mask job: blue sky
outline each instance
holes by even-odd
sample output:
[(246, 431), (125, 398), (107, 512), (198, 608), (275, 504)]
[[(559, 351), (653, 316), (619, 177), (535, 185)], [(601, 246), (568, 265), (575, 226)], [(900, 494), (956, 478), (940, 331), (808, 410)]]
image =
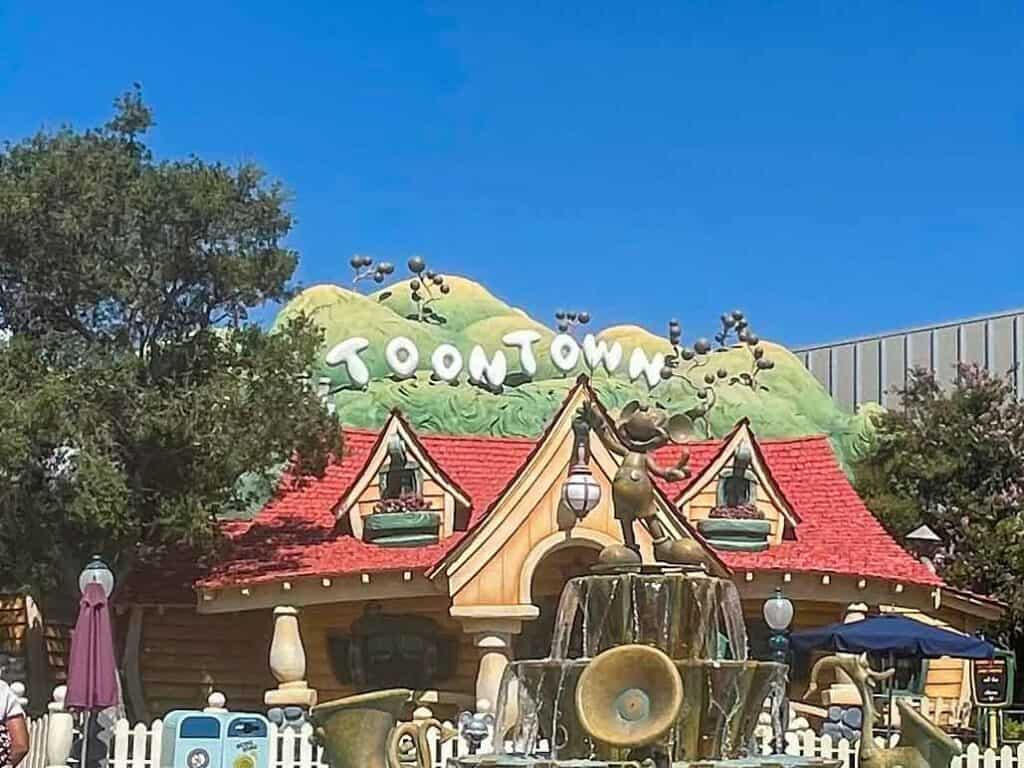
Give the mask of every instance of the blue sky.
[(598, 326), (634, 321), (658, 331), (674, 315), (693, 333), (710, 331), (722, 309), (744, 307), (763, 336), (797, 345), (1024, 305), (1024, 6), (1017, 2), (819, 3), (515, 3), (433, 4), (316, 2), (34, 3), (0, 3), (0, 137), (13, 138), (66, 121), (83, 127), (106, 120), (113, 97), (137, 80), (157, 113), (153, 146), (161, 155), (258, 162), (291, 190), (297, 223), (289, 242), (301, 252), (301, 282), (345, 281), (353, 251), (398, 261), (420, 252), (441, 271), (473, 276), (542, 321), (561, 305), (590, 309)]

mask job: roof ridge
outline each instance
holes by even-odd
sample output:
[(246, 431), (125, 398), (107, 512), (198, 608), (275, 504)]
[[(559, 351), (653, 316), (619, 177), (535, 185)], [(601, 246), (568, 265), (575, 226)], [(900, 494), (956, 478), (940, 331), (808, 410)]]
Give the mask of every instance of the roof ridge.
[(814, 434), (789, 437), (771, 438), (758, 437), (757, 440), (762, 445), (767, 444), (774, 445), (811, 442), (830, 442), (831, 438), (827, 433), (816, 433)]
[[(409, 423), (410, 427), (420, 439), (439, 440), (490, 442), (505, 442), (523, 444), (533, 444), (538, 442), (539, 438), (516, 436), (508, 436), (430, 432), (417, 428), (416, 425)], [(355, 427), (343, 426), (343, 433), (371, 437), (377, 437), (383, 430), (363, 427)]]

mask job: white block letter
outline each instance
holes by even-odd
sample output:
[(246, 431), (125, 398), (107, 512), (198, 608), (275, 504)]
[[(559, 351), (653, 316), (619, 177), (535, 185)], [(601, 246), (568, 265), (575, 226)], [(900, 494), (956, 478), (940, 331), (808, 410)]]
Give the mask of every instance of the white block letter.
[(580, 353), (580, 348), (574, 338), (566, 334), (558, 334), (553, 338), (550, 348), (550, 355), (555, 366), (561, 371), (565, 373), (571, 372), (577, 365)]
[(602, 364), (607, 372), (612, 373), (618, 368), (622, 360), (623, 354), (621, 345), (617, 342), (613, 342), (610, 348), (604, 340), (598, 341), (593, 334), (588, 334), (584, 337), (582, 346), (584, 357), (588, 366), (592, 371)]
[(462, 370), (463, 360), (461, 354), (457, 348), (450, 344), (441, 344), (434, 351), (431, 358), (432, 369), (437, 376), (444, 381), (449, 382), (454, 381)]
[(469, 375), (472, 382), (479, 383), (488, 383), (495, 387), (500, 387), (504, 382), (507, 372), (507, 363), (505, 354), (500, 350), (494, 353), (493, 359), (489, 362), (482, 346), (476, 344), (471, 351), (469, 361)]
[(344, 365), (348, 374), (352, 381), (361, 386), (365, 386), (369, 380), (369, 371), (366, 365), (359, 357), (359, 353), (369, 347), (369, 341), (362, 337), (354, 337), (345, 340), (334, 346), (325, 357), (325, 361), (328, 366), (335, 366)]
[(531, 330), (522, 330), (508, 333), (503, 336), (502, 343), (510, 347), (518, 347), (520, 355), (520, 362), (524, 373), (531, 377), (535, 375), (537, 370), (537, 362), (531, 346), (542, 338), (538, 332)]
[(406, 337), (399, 336), (390, 340), (385, 349), (385, 359), (390, 368), (398, 375), (402, 377), (408, 377), (414, 375), (419, 363), (419, 352), (414, 342)]
[(644, 350), (638, 347), (633, 352), (630, 358), (628, 370), (630, 380), (635, 381), (642, 375), (646, 376), (648, 385), (651, 389), (661, 381), (661, 371), (664, 366), (664, 355), (656, 352), (649, 361)]

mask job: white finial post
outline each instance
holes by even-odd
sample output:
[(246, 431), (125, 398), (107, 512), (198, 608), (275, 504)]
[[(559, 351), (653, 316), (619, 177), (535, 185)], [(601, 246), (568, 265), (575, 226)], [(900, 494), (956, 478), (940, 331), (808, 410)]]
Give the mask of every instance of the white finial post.
[(316, 691), (309, 687), (305, 679), (306, 669), (306, 657), (298, 623), (298, 610), (291, 606), (279, 606), (274, 609), (274, 629), (269, 658), (271, 672), (278, 683), (278, 688), (265, 691), (264, 702), (268, 707), (299, 706), (305, 708), (313, 707), (317, 702)]
[(28, 704), (28, 699), (25, 694), (26, 692), (26, 687), (24, 683), (20, 681), (16, 681), (11, 684), (10, 687), (22, 709), (26, 709)]
[(65, 768), (72, 748), (74, 724), (72, 715), (66, 711), (64, 704), (67, 691), (66, 686), (60, 685), (53, 690), (53, 699), (48, 705), (49, 719), (46, 737), (46, 762), (47, 768)]
[(228, 711), (226, 707), (226, 696), (221, 692), (217, 691), (213, 691), (208, 697), (206, 706), (203, 711), (207, 713), (224, 713)]

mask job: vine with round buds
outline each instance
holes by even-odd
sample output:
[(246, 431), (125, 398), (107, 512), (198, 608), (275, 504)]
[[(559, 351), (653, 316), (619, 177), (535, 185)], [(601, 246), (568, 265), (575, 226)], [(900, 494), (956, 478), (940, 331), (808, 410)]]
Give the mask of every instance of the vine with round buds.
[(425, 260), (419, 256), (414, 256), (408, 260), (407, 266), (413, 277), (409, 280), (410, 297), (416, 307), (415, 319), (420, 322), (430, 322), (440, 324), (446, 323), (445, 318), (439, 315), (430, 305), (449, 293), (451, 289), (450, 284), (446, 283), (444, 276), (432, 270), (428, 269)]
[[(672, 319), (669, 324), (668, 339), (673, 351), (667, 355), (660, 375), (663, 380), (677, 379), (694, 393), (700, 403), (686, 413), (691, 419), (703, 421), (706, 432), (710, 433), (707, 415), (718, 402), (717, 387), (724, 385), (731, 386), (744, 386), (754, 391), (769, 389), (758, 381), (759, 374), (774, 367), (774, 362), (766, 357), (759, 338), (750, 328), (748, 320), (742, 311), (735, 310), (721, 315), (721, 330), (713, 336), (719, 347), (714, 348), (707, 338), (699, 338), (690, 346), (682, 344), (682, 328), (678, 320)], [(712, 353), (728, 350), (731, 340), (739, 344), (750, 353), (750, 369), (734, 373), (722, 366), (712, 370)]]
[(386, 277), (394, 272), (395, 268), (391, 262), (384, 261), (376, 262), (369, 256), (356, 254), (350, 260), (350, 264), (355, 273), (354, 277), (352, 282), (353, 286), (358, 285), (359, 281), (370, 279), (377, 283), (383, 283)]
[(554, 315), (557, 329), (560, 333), (566, 333), (573, 334), (576, 329), (589, 323), (591, 318), (590, 313), (585, 311), (573, 311), (557, 310)]

